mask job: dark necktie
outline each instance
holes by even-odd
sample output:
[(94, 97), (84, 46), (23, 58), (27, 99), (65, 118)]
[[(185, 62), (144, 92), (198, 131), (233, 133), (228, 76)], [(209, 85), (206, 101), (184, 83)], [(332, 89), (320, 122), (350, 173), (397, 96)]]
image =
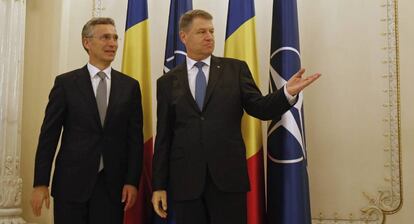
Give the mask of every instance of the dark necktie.
[(202, 69), (202, 68), (205, 64), (205, 63), (200, 61), (196, 63), (195, 64), (195, 65), (198, 69), (197, 76), (196, 74), (195, 91), (195, 100), (200, 110), (204, 109), (203, 108), (204, 101), (206, 89), (207, 84), (206, 77)]
[(107, 93), (106, 74), (102, 71), (97, 73), (100, 79), (100, 81), (97, 88), (96, 97), (97, 104), (101, 122), (101, 123), (103, 127), (105, 119), (107, 107)]
[[(106, 74), (101, 71), (96, 74), (99, 76), (100, 80), (97, 89), (96, 96), (96, 100), (100, 117), (100, 120), (103, 128), (107, 109), (107, 93)], [(100, 162), (98, 170), (99, 173), (104, 167), (103, 158), (102, 153), (100, 157)]]

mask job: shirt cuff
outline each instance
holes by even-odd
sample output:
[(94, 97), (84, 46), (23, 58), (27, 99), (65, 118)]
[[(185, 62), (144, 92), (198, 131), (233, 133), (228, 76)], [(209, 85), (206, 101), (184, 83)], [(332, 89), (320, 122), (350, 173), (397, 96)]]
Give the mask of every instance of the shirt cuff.
[(296, 102), (297, 95), (293, 96), (288, 93), (286, 85), (284, 85), (284, 93), (286, 97), (287, 100), (291, 106), (295, 104)]

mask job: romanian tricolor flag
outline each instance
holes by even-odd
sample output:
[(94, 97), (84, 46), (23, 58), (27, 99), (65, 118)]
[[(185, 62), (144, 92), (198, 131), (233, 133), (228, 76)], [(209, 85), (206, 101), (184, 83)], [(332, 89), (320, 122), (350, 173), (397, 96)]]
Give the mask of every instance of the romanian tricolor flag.
[[(255, 15), (254, 0), (229, 0), (225, 47), (224, 56), (238, 59), (246, 61), (257, 84), (259, 81), (259, 75), (256, 48), (255, 25)], [(247, 214), (248, 224), (262, 224), (264, 215), (264, 188), (262, 135), (261, 124), (259, 120), (248, 115), (244, 114), (242, 121), (242, 132), (246, 147), (246, 151), (251, 190), (247, 195)]]
[(136, 203), (125, 215), (124, 224), (151, 223), (152, 217), (152, 210), (151, 197), (152, 193), (151, 182), (151, 172), (153, 149), (152, 118), (152, 99), (151, 92), (150, 59), (148, 23), (148, 9), (147, 0), (128, 0), (128, 4), (124, 47), (123, 54), (122, 71), (139, 81), (141, 89), (144, 124), (143, 130), (144, 138), (144, 146), (143, 169), (139, 186), (139, 190)]

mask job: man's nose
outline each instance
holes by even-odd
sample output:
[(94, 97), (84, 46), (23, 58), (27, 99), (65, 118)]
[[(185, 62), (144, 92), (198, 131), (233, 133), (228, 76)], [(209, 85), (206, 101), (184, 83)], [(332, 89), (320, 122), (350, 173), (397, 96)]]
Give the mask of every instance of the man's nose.
[(206, 37), (207, 40), (213, 40), (214, 38), (214, 34), (209, 32), (207, 32)]
[(111, 38), (108, 43), (109, 43), (110, 46), (117, 46), (118, 44), (118, 40), (114, 38)]

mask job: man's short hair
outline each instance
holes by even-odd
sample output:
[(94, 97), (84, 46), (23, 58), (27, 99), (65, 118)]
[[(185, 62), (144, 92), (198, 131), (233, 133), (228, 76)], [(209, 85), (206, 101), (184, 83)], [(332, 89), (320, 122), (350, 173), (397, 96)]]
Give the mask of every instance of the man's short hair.
[(82, 45), (85, 50), (85, 51), (89, 53), (88, 51), (83, 44), (83, 39), (85, 38), (89, 38), (93, 36), (93, 28), (97, 25), (111, 25), (115, 27), (115, 24), (113, 19), (108, 17), (95, 17), (91, 19), (90, 19), (83, 27), (81, 35), (82, 37)]
[(192, 23), (195, 18), (202, 18), (208, 20), (212, 20), (213, 18), (211, 14), (203, 10), (197, 9), (193, 10), (190, 10), (181, 16), (179, 24), (179, 30), (181, 31), (185, 31), (190, 27)]
[(84, 38), (91, 37), (93, 34), (93, 30), (94, 26), (99, 25), (107, 25), (105, 24), (111, 25), (115, 27), (115, 24), (113, 19), (108, 17), (95, 17), (91, 19), (83, 26), (82, 33), (82, 38)]

